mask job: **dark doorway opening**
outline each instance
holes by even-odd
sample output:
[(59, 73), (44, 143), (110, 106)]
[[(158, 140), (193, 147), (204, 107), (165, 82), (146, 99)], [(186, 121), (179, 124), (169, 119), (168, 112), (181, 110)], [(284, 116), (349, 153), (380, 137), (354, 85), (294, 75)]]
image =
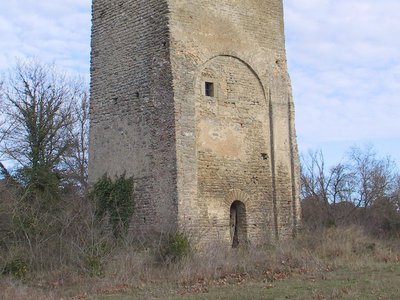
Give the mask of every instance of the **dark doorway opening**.
[(231, 204), (230, 210), (230, 225), (232, 245), (233, 248), (246, 244), (247, 239), (246, 222), (246, 214), (245, 205), (240, 201), (236, 201)]

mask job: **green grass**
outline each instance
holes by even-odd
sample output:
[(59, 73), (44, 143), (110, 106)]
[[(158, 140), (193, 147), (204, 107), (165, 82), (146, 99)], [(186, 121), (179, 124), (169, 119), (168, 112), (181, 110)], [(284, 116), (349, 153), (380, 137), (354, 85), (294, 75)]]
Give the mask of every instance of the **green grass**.
[(192, 292), (186, 292), (187, 289), (182, 286), (164, 284), (160, 285), (152, 285), (139, 289), (135, 289), (122, 295), (94, 296), (89, 299), (112, 300), (145, 299), (227, 299), (231, 300), (240, 299), (400, 299), (400, 264), (375, 263), (360, 268), (354, 267), (341, 267), (337, 270), (324, 273), (318, 277), (310, 276), (306, 274), (300, 275), (295, 275), (285, 280), (275, 281), (271, 283), (265, 282), (260, 279), (250, 279), (241, 284), (230, 284), (223, 286), (219, 286), (215, 284), (210, 284), (199, 287), (194, 286), (188, 290)]

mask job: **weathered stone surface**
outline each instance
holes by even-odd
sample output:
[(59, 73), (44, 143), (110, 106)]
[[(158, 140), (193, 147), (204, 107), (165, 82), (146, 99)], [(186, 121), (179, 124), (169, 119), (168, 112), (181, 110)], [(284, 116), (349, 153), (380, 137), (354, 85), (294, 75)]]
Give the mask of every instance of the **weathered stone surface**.
[(91, 77), (91, 118), (89, 176), (92, 183), (105, 173), (114, 176), (124, 172), (135, 177), (136, 212), (132, 226), (144, 232), (178, 229), (187, 231), (201, 242), (216, 240), (232, 244), (234, 237), (240, 242), (261, 243), (273, 237), (288, 237), (295, 228), (300, 215), (299, 194), (299, 166), (294, 124), (294, 108), (289, 77), (287, 72), (283, 24), (282, 0), (221, 0), (217, 1), (145, 0), (120, 1), (93, 0), (93, 15)]

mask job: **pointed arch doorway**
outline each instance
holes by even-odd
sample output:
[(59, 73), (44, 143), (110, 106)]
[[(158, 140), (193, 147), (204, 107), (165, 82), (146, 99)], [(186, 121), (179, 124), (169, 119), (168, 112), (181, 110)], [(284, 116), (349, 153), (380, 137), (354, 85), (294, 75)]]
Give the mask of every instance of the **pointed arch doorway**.
[(231, 236), (232, 248), (236, 248), (240, 245), (244, 245), (247, 243), (246, 216), (246, 209), (244, 203), (240, 201), (236, 200), (232, 204), (230, 208), (230, 224)]

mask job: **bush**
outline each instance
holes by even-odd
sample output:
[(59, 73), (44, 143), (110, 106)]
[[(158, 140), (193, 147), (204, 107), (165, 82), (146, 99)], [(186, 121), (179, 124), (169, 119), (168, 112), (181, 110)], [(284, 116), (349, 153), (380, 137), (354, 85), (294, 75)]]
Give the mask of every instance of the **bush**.
[(86, 247), (83, 251), (84, 267), (87, 273), (92, 277), (101, 277), (105, 275), (104, 269), (104, 265), (108, 258), (113, 252), (114, 248), (110, 243), (107, 237), (103, 238), (97, 238), (99, 237), (93, 239), (91, 244), (86, 246)]
[(24, 251), (16, 250), (11, 252), (11, 256), (7, 259), (6, 259), (2, 272), (3, 275), (10, 275), (18, 279), (22, 279), (23, 278), (27, 275), (28, 271), (28, 260), (23, 252)]
[(96, 256), (95, 255), (91, 256), (87, 256), (85, 259), (85, 265), (89, 275), (92, 277), (102, 277), (104, 274), (104, 269), (102, 259), (100, 256)]
[(175, 232), (177, 233), (170, 234), (165, 241), (163, 241), (160, 252), (162, 261), (167, 263), (174, 262), (178, 261), (185, 257), (189, 255), (191, 251), (190, 244), (189, 240), (186, 235), (180, 232)]
[(96, 207), (95, 212), (98, 221), (102, 220), (106, 214), (109, 218), (109, 223), (112, 227), (115, 238), (120, 238), (126, 235), (134, 210), (133, 187), (133, 177), (126, 178), (124, 173), (113, 182), (107, 175), (104, 175), (94, 186), (91, 194), (94, 199)]

